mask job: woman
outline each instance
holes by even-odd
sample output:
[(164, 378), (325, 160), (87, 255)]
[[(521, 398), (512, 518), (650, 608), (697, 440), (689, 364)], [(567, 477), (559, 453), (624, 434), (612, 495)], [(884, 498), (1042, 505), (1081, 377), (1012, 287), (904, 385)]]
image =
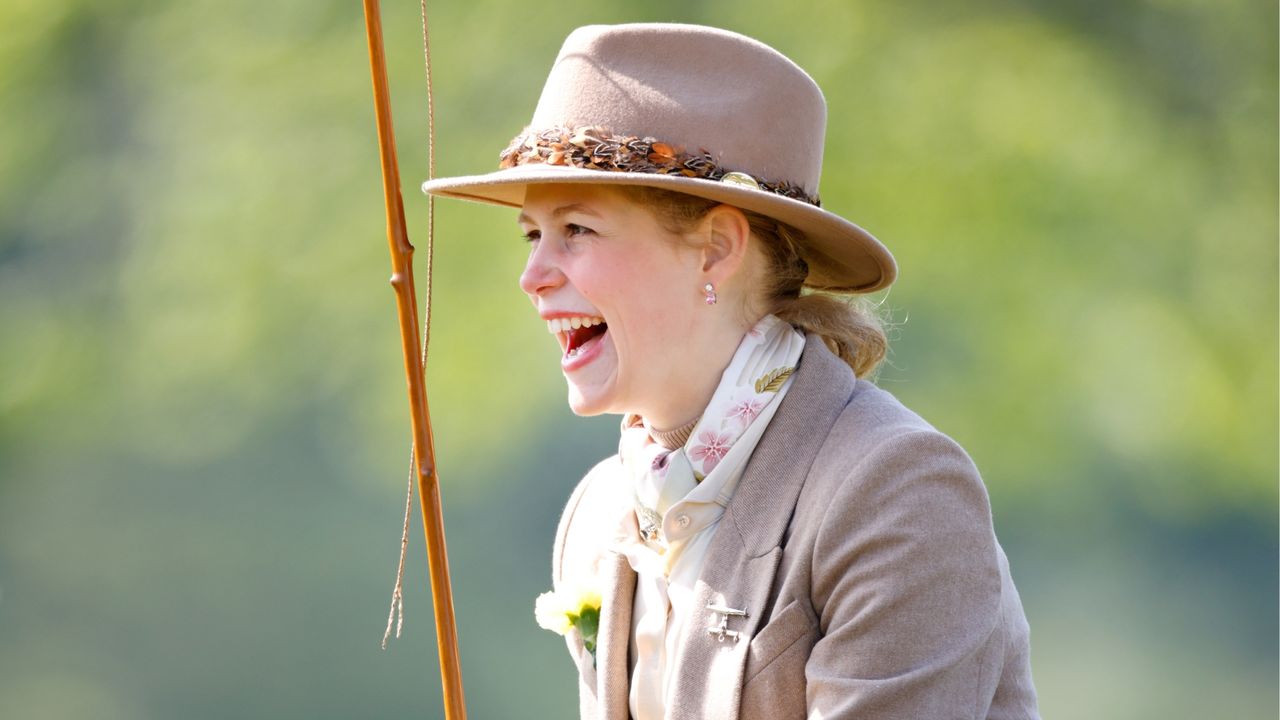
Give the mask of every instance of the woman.
[(430, 181), (426, 192), (515, 206), (531, 250), (520, 284), (559, 342), (571, 406), (580, 416), (614, 412), (624, 417), (618, 454), (600, 463), (579, 483), (563, 514), (552, 555), (555, 586), (585, 583), (600, 588), (599, 631), (584, 622), (566, 636), (580, 675), (582, 718), (1037, 718), (1029, 667), (1027, 623), (992, 527), (986, 489), (964, 450), (864, 379), (884, 356), (885, 338), (872, 316), (811, 289), (835, 293), (870, 292), (890, 285), (897, 271), (890, 253), (863, 229), (821, 208), (817, 199), (826, 105), (815, 83), (790, 60), (755, 40), (712, 28), (671, 24), (580, 27), (565, 41), (528, 128), (502, 154), (498, 172)]

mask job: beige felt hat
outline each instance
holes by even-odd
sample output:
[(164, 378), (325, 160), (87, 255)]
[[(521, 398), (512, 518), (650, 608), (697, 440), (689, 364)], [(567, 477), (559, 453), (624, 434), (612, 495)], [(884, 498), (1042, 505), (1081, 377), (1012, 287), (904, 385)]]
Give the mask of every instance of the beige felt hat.
[(568, 36), (551, 70), (530, 124), (501, 155), (499, 169), (488, 174), (434, 179), (423, 184), (425, 193), (517, 207), (522, 205), (527, 184), (582, 183), (653, 186), (711, 199), (769, 216), (803, 232), (803, 255), (810, 268), (806, 286), (833, 291), (869, 292), (889, 286), (896, 276), (896, 263), (886, 247), (860, 227), (820, 207), (818, 197), (827, 109), (819, 87), (799, 66), (765, 44), (739, 34), (703, 26), (672, 24), (632, 24), (580, 27)]

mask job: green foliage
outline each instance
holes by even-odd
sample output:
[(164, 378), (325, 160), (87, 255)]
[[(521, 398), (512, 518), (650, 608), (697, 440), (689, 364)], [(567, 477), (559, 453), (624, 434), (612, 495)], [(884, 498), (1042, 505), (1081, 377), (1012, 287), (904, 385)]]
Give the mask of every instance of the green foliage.
[[(386, 251), (362, 18), (355, 3), (167, 3), (10, 0), (0, 8), (0, 331), (0, 617), (0, 717), (350, 717), (437, 714), (438, 686), (420, 529), (410, 537), (406, 638), (377, 652), (394, 567), (409, 430)], [(810, 2), (595, 3), (588, 9), (481, 0), (431, 6), (439, 175), (484, 172), (527, 120), (561, 39), (576, 24), (646, 20), (706, 22), (748, 33), (783, 50), (814, 75), (830, 102), (823, 203), (877, 233), (897, 255), (903, 274), (881, 305), (897, 321), (890, 363), (879, 382), (969, 449), (983, 471), (1036, 637), (1034, 664), (1046, 717), (1274, 716), (1276, 711), (1277, 239), (1276, 7), (1250, 2)], [(533, 625), (532, 598), (548, 587), (548, 555), (558, 510), (577, 477), (616, 442), (616, 419), (577, 420), (567, 410), (552, 344), (515, 283), (524, 255), (510, 211), (439, 203), (430, 381), (470, 710), (474, 717), (561, 717), (574, 712), (574, 671), (558, 641)], [(416, 3), (384, 7), (405, 195), (424, 293), (426, 110)]]

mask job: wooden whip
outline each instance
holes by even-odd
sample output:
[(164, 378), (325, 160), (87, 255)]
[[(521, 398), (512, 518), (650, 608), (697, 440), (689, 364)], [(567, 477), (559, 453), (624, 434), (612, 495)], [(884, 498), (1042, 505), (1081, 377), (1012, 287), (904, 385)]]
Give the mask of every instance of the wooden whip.
[(466, 716), (454, 611), (432, 434), (425, 389), (423, 365), (418, 353), (421, 340), (412, 262), (414, 250), (408, 239), (399, 176), (378, 0), (364, 0), (363, 5), (368, 40), (387, 223), (387, 234), (393, 270), (391, 281), (396, 298), (411, 417), (415, 464), (428, 558), (446, 720), (465, 720)]

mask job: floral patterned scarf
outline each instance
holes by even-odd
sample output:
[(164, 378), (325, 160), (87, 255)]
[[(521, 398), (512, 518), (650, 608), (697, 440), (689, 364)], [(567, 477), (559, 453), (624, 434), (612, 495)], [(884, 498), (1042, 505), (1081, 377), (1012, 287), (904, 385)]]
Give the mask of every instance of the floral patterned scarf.
[(666, 545), (662, 519), (674, 504), (707, 480), (766, 408), (780, 399), (780, 392), (795, 369), (805, 342), (804, 336), (776, 316), (767, 315), (745, 334), (708, 405), (683, 447), (671, 451), (654, 442), (640, 417), (632, 415), (624, 419), (619, 454), (632, 479), (642, 539), (658, 548)]
[(678, 651), (673, 645), (691, 608), (693, 589), (712, 535), (759, 440), (787, 390), (805, 344), (805, 337), (776, 316), (767, 315), (745, 334), (701, 418), (697, 422), (685, 445), (672, 451), (653, 441), (641, 418), (633, 415), (624, 419), (618, 453), (632, 494), (640, 533), (621, 533), (617, 548), (638, 574), (632, 630), (636, 664), (633, 670), (630, 703), (634, 719), (662, 718), (667, 688), (668, 659)]

